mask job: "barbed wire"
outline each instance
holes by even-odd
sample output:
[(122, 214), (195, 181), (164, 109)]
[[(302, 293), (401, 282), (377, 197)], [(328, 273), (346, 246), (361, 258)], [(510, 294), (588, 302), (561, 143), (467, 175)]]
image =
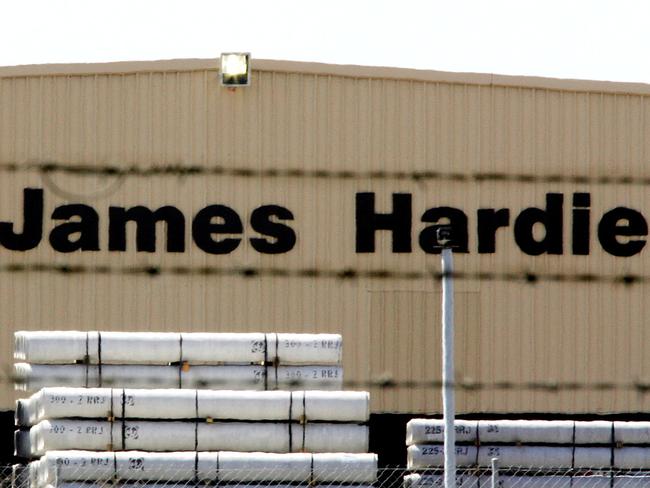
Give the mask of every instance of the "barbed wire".
[(446, 277), (463, 280), (512, 282), (526, 284), (535, 284), (541, 282), (570, 283), (605, 283), (615, 285), (630, 285), (650, 283), (650, 275), (632, 274), (562, 273), (541, 273), (525, 270), (514, 272), (500, 272), (482, 271), (470, 272), (456, 271), (449, 273), (434, 271), (346, 268), (294, 268), (247, 266), (238, 267), (200, 266), (158, 266), (154, 265), (134, 266), (94, 265), (39, 263), (2, 263), (0, 267), (0, 272), (13, 273), (52, 273), (68, 275), (73, 274), (122, 275), (139, 275), (153, 277), (165, 275), (233, 276), (247, 278), (273, 277), (278, 278), (314, 278), (344, 280), (348, 281), (363, 279), (381, 280), (385, 279), (398, 280), (421, 280), (430, 279), (439, 281)]
[[(362, 390), (371, 389), (393, 390), (402, 389), (440, 389), (444, 386), (450, 386), (456, 390), (468, 392), (493, 391), (541, 391), (551, 393), (586, 391), (606, 392), (623, 391), (633, 392), (645, 395), (650, 393), (650, 381), (600, 381), (590, 382), (568, 381), (511, 381), (507, 380), (497, 381), (478, 381), (471, 379), (463, 379), (448, 383), (438, 379), (426, 379), (408, 380), (396, 379), (389, 376), (382, 376), (368, 380), (345, 380), (341, 382), (340, 389)], [(211, 379), (209, 380), (196, 380), (184, 385), (182, 389), (221, 389), (225, 387), (232, 388), (232, 382), (224, 380)], [(313, 383), (304, 382), (298, 379), (282, 381), (282, 389), (286, 387), (293, 390), (313, 389)], [(142, 388), (137, 386), (130, 386), (122, 381), (109, 378), (102, 378), (100, 388)], [(20, 384), (25, 382), (25, 378), (7, 371), (0, 379), (0, 383), (7, 384)], [(140, 375), (137, 380), (148, 384), (153, 388), (166, 382), (158, 376), (150, 376)], [(47, 378), (52, 385), (65, 386), (71, 379), (67, 376), (52, 375)], [(260, 381), (248, 381), (242, 380), (240, 385), (248, 388), (261, 385)]]
[(175, 164), (142, 166), (73, 164), (50, 162), (41, 163), (0, 163), (0, 171), (13, 173), (24, 172), (38, 172), (43, 174), (62, 173), (83, 176), (122, 176), (141, 177), (164, 176), (225, 176), (247, 178), (303, 178), (345, 180), (402, 180), (420, 182), (424, 181), (481, 182), (548, 183), (593, 184), (602, 185), (631, 185), (646, 186), (650, 185), (650, 176), (582, 175), (544, 174), (493, 172), (451, 172), (427, 170), (394, 171), (378, 170), (329, 169), (325, 168), (268, 168), (191, 165), (181, 165)]

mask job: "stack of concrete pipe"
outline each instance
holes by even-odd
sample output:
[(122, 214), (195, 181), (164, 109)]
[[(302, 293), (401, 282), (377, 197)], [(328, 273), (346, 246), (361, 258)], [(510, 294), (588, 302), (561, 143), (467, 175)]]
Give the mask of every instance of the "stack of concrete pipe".
[(77, 332), (16, 332), (17, 389), (37, 392), (17, 402), (15, 443), (17, 456), (33, 460), (24, 468), (16, 467), (15, 486), (34, 488), (97, 488), (107, 482), (144, 487), (211, 484), (281, 487), (285, 484), (370, 485), (377, 476), (377, 456), (368, 452), (369, 393), (365, 392), (339, 391), (342, 381), (340, 336), (331, 334), (204, 334)]
[[(496, 457), (499, 468), (501, 484), (505, 487), (525, 486), (530, 488), (548, 486), (546, 475), (550, 475), (561, 486), (592, 488), (603, 486), (650, 486), (650, 422), (595, 421), (483, 420), (456, 420), (456, 464), (463, 475), (459, 479), (459, 487), (489, 486), (491, 461)], [(406, 439), (407, 449), (407, 468), (414, 473), (404, 476), (404, 488), (442, 486), (441, 471), (444, 465), (444, 422), (436, 419), (413, 419), (407, 425)], [(611, 473), (633, 470), (636, 476), (619, 476), (612, 474), (601, 476), (585, 475), (595, 470), (604, 470)], [(535, 476), (521, 476), (514, 473), (521, 471), (535, 472)], [(572, 472), (572, 476), (557, 475), (562, 472)]]

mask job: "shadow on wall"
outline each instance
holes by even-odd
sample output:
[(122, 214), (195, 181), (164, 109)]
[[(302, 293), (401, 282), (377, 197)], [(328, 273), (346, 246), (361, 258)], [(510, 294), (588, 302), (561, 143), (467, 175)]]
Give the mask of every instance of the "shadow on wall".
[(15, 428), (14, 423), (14, 411), (0, 411), (0, 465), (5, 466), (12, 464), (16, 461), (13, 455), (14, 447), (14, 432)]

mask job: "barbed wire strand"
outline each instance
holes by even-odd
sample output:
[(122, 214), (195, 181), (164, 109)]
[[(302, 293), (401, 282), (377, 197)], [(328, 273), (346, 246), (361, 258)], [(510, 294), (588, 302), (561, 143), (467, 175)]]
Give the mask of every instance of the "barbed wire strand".
[[(487, 382), (471, 380), (459, 380), (449, 384), (454, 389), (467, 392), (494, 391), (542, 391), (552, 393), (583, 391), (596, 391), (600, 392), (617, 391), (628, 391), (646, 395), (650, 393), (650, 382), (640, 381), (631, 381), (627, 382), (613, 381), (580, 382), (576, 381), (493, 381)], [(446, 385), (439, 379), (415, 380), (402, 380), (383, 376), (368, 380), (346, 380), (341, 383), (342, 389), (380, 389), (384, 390), (407, 389), (439, 389)], [(194, 380), (184, 387), (194, 389), (221, 389), (233, 384), (226, 380), (211, 380)], [(1, 384), (29, 384), (23, 376), (13, 374), (13, 372), (6, 372), (0, 379)], [(298, 390), (302, 387), (313, 388), (313, 384), (296, 379), (282, 381), (282, 387), (287, 387)], [(137, 386), (128, 386), (124, 381), (110, 378), (103, 378), (101, 387), (138, 388)], [(148, 377), (139, 375), (138, 380), (153, 385), (164, 384), (164, 380), (157, 376)], [(64, 384), (71, 379), (67, 376), (52, 375), (47, 378), (53, 384)], [(248, 386), (260, 385), (259, 381), (250, 380), (239, 382)]]
[(272, 278), (308, 278), (331, 279), (351, 281), (363, 279), (380, 280), (388, 279), (397, 280), (421, 280), (430, 279), (439, 281), (447, 276), (460, 280), (515, 282), (525, 284), (535, 284), (541, 282), (570, 283), (605, 283), (615, 285), (627, 285), (644, 284), (650, 282), (650, 275), (632, 274), (562, 273), (541, 273), (525, 270), (514, 272), (500, 272), (482, 271), (470, 272), (456, 271), (449, 273), (434, 271), (346, 268), (335, 269), (319, 268), (245, 267), (196, 266), (159, 266), (155, 265), (133, 266), (63, 264), (45, 263), (2, 263), (0, 267), (0, 272), (11, 273), (50, 273), (67, 275), (84, 274), (111, 275), (139, 275), (151, 277), (166, 275), (186, 276), (190, 275), (207, 276), (225, 276), (249, 278), (267, 277)]
[(220, 165), (207, 166), (199, 165), (179, 165), (175, 164), (165, 165), (138, 166), (73, 164), (50, 162), (41, 163), (0, 163), (0, 171), (12, 173), (26, 172), (51, 173), (63, 173), (84, 176), (121, 176), (142, 177), (165, 176), (225, 176), (245, 178), (302, 178), (348, 180), (392, 180), (401, 181), (408, 180), (418, 182), (430, 180), (435, 181), (472, 182), (551, 183), (591, 184), (604, 185), (631, 185), (646, 186), (650, 185), (650, 176), (582, 175), (546, 174), (491, 172), (450, 172), (426, 170), (399, 171), (334, 169), (229, 167)]

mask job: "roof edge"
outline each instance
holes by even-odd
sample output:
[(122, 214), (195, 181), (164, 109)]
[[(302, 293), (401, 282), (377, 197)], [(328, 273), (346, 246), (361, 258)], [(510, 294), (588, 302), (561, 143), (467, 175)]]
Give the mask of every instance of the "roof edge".
[[(252, 59), (252, 67), (254, 71), (295, 73), (368, 79), (387, 79), (492, 86), (513, 87), (578, 92), (589, 92), (640, 95), (650, 95), (650, 84), (640, 83), (569, 79), (460, 72), (450, 72), (402, 68), (328, 64), (322, 63), (293, 61)], [(100, 63), (22, 65), (18, 66), (0, 67), (0, 78), (18, 78), (52, 76), (82, 76), (131, 74), (157, 72), (218, 71), (219, 59), (174, 59), (151, 61), (132, 61)]]

